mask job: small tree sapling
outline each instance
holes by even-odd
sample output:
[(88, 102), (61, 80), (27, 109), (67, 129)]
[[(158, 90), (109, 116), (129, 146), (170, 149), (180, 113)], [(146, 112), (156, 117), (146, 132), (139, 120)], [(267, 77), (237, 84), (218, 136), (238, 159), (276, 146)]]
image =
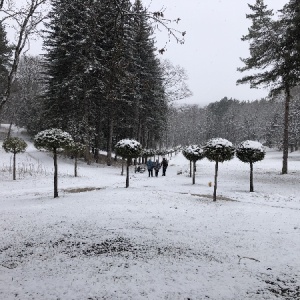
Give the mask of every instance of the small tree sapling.
[(73, 139), (69, 133), (65, 132), (60, 129), (54, 128), (46, 130), (45, 130), (38, 133), (34, 138), (34, 144), (36, 148), (40, 149), (44, 149), (52, 152), (53, 153), (54, 165), (54, 198), (58, 197), (58, 190), (57, 179), (58, 175), (57, 158), (57, 153), (59, 149), (65, 149), (73, 143)]
[(247, 140), (239, 144), (236, 150), (236, 154), (237, 158), (243, 162), (251, 164), (250, 165), (250, 192), (254, 192), (253, 177), (253, 165), (255, 162), (263, 160), (265, 156), (265, 150), (262, 144), (256, 141)]
[(20, 153), (25, 152), (25, 151), (27, 147), (27, 143), (22, 139), (17, 137), (12, 137), (5, 139), (2, 146), (6, 152), (10, 152), (13, 153), (13, 180), (16, 180), (16, 154)]
[(127, 159), (126, 178), (126, 188), (130, 187), (129, 186), (129, 167), (133, 158), (137, 158), (141, 155), (143, 150), (141, 144), (135, 140), (127, 139), (121, 139), (115, 146), (115, 150), (117, 155), (121, 156), (123, 158)]
[[(192, 145), (185, 147), (182, 151), (184, 157), (190, 161), (190, 174), (192, 170), (192, 183), (195, 184), (195, 180), (196, 164), (197, 161), (202, 159), (206, 156), (204, 156), (204, 152), (202, 147), (197, 145)], [(193, 168), (191, 165), (192, 162)]]
[(225, 139), (219, 138), (215, 138), (210, 140), (209, 140), (203, 149), (204, 149), (204, 154), (207, 159), (211, 161), (215, 161), (215, 173), (214, 188), (213, 201), (216, 201), (217, 181), (218, 171), (218, 163), (230, 160), (234, 157), (234, 153), (235, 151), (233, 146), (232, 143)]

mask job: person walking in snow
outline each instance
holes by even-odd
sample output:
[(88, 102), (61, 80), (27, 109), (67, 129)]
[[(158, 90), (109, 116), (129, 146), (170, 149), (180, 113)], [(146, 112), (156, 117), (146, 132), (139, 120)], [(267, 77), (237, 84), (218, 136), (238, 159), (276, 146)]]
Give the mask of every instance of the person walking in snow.
[(153, 171), (154, 165), (151, 159), (149, 159), (146, 164), (147, 164), (147, 166), (149, 177), (151, 177), (149, 176), (153, 177)]
[(166, 158), (163, 158), (161, 165), (162, 165), (162, 176), (166, 176), (166, 170), (168, 166), (168, 160), (167, 162)]
[(157, 159), (156, 162), (154, 164), (155, 176), (158, 177), (158, 174), (161, 167), (161, 165)]

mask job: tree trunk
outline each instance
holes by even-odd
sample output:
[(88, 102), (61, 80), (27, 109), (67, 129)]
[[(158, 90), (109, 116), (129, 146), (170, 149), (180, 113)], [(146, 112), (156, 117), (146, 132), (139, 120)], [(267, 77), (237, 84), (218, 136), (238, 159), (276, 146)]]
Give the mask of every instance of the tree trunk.
[(124, 159), (122, 156), (122, 167), (121, 174), (123, 177), (124, 173)]
[(127, 159), (126, 174), (126, 188), (130, 187), (129, 186), (129, 172), (130, 160), (128, 157)]
[(77, 177), (77, 155), (75, 155), (75, 156), (74, 160), (75, 158), (74, 165), (74, 176)]
[(13, 153), (13, 180), (16, 180), (16, 153)]
[(215, 166), (215, 175), (214, 184), (214, 188), (213, 201), (216, 201), (216, 198), (217, 184), (218, 168), (218, 161), (217, 159)]
[(289, 111), (291, 95), (290, 94), (290, 89), (288, 85), (287, 85), (285, 89), (285, 104), (284, 123), (283, 143), (283, 157), (282, 174), (287, 174), (288, 172), (288, 156), (289, 138), (289, 131), (288, 133), (289, 127)]
[(55, 147), (53, 151), (54, 167), (54, 198), (58, 197), (58, 175), (57, 158), (57, 150)]
[(192, 177), (192, 161), (190, 159), (190, 177)]
[(250, 192), (254, 192), (253, 179), (253, 163), (251, 160), (250, 165)]
[(195, 180), (196, 166), (196, 161), (193, 161), (193, 178), (192, 183), (195, 184)]
[(109, 121), (109, 130), (108, 141), (107, 158), (107, 165), (110, 166), (111, 166), (112, 162), (112, 146), (113, 132), (113, 128), (114, 126), (112, 116), (111, 117)]

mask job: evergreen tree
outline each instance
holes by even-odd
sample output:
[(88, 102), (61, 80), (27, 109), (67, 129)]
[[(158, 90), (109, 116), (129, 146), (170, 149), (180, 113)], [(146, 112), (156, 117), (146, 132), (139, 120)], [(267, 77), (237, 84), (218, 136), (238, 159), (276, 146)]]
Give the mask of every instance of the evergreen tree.
[(6, 33), (4, 25), (0, 22), (0, 97), (4, 97), (3, 96), (5, 92), (8, 78), (9, 70), (8, 72), (12, 53), (12, 48), (8, 43), (6, 35)]
[[(249, 83), (252, 88), (262, 85), (270, 86), (272, 95), (283, 91), (285, 95), (284, 124), (283, 141), (283, 159), (282, 174), (287, 174), (288, 170), (289, 123), (289, 113), (291, 94), (291, 88), (298, 84), (300, 80), (298, 65), (294, 62), (299, 61), (296, 50), (299, 40), (295, 42), (291, 42), (291, 37), (296, 38), (299, 34), (299, 30), (294, 28), (294, 24), (298, 24), (299, 21), (299, 1), (291, 0), (289, 4), (283, 8), (283, 16), (278, 20), (273, 20), (273, 10), (268, 10), (263, 0), (256, 0), (255, 6), (248, 4), (253, 13), (246, 16), (251, 20), (252, 24), (247, 35), (243, 36), (241, 40), (250, 42), (250, 57), (242, 60), (245, 66), (238, 69), (242, 72), (250, 70), (261, 70), (261, 72), (246, 76), (236, 82), (239, 83)], [(296, 9), (298, 9), (298, 13), (294, 14), (290, 12)]]

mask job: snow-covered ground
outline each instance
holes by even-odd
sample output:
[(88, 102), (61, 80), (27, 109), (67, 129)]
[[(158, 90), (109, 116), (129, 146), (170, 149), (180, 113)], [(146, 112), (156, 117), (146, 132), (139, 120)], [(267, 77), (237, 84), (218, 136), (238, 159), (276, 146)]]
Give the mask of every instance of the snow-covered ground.
[[(214, 164), (205, 159), (197, 163), (196, 185), (192, 185), (192, 178), (188, 177), (189, 164), (181, 154), (171, 157), (166, 177), (149, 178), (147, 173), (135, 173), (131, 170), (130, 187), (125, 189), (125, 176), (120, 176), (121, 168), (102, 165), (79, 163), (78, 178), (73, 177), (73, 160), (59, 157), (59, 198), (53, 198), (53, 161), (50, 154), (36, 150), (30, 142), (26, 153), (17, 155), (18, 170), (15, 182), (10, 171), (11, 155), (0, 149), (0, 229), (0, 299), (94, 300), (103, 299), (232, 299), (236, 300), (253, 299), (300, 299), (300, 181), (300, 151), (290, 154), (288, 175), (280, 175), (282, 154), (271, 150), (267, 152), (265, 160), (254, 165), (254, 193), (249, 193), (249, 166), (235, 159), (219, 165), (218, 202), (212, 202), (213, 187), (208, 185), (214, 179)], [(181, 169), (183, 174), (176, 175)]]

